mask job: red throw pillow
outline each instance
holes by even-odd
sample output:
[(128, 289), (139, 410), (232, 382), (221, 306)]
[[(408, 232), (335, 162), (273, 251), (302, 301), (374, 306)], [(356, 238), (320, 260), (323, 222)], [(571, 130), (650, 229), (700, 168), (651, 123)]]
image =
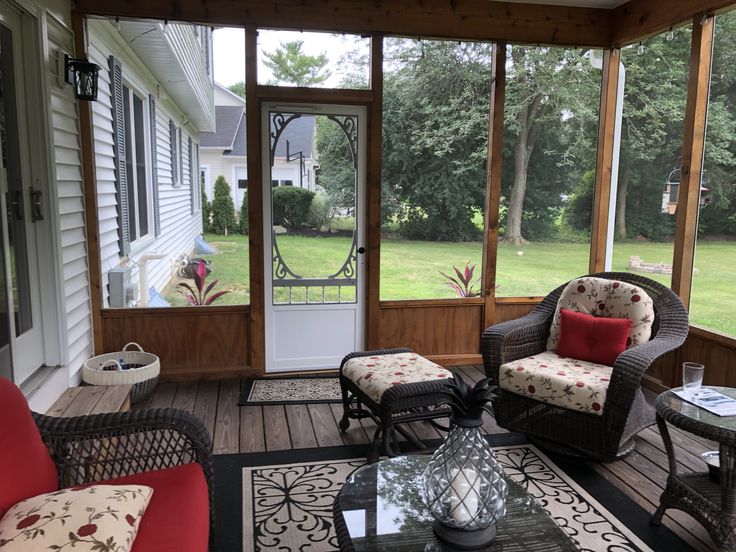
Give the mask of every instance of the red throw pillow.
[(632, 320), (625, 318), (614, 318), (598, 317), (561, 308), (560, 336), (557, 351), (558, 356), (578, 359), (597, 363), (612, 366), (619, 354), (626, 350), (627, 341), (632, 324)]

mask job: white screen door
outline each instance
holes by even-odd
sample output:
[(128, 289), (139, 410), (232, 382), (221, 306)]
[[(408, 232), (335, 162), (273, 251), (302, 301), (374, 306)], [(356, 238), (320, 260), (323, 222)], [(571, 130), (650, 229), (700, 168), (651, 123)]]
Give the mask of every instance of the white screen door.
[(265, 104), (262, 111), (265, 270), (266, 370), (270, 372), (305, 370), (335, 369), (344, 355), (363, 348), (364, 329), (364, 235), (366, 152), (366, 108), (354, 106)]

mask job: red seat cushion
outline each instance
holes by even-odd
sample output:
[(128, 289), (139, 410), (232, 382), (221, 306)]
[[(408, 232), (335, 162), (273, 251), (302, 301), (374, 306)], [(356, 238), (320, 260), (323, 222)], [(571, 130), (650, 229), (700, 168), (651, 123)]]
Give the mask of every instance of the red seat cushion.
[(612, 366), (619, 354), (626, 350), (627, 339), (633, 322), (626, 318), (613, 318), (599, 317), (562, 308), (560, 312), (561, 318), (560, 336), (557, 352), (559, 356), (588, 361)]
[(138, 533), (131, 552), (206, 552), (208, 548), (209, 532), (209, 498), (207, 482), (200, 464), (193, 463), (176, 467), (137, 474), (109, 480), (97, 483), (114, 484), (137, 484), (149, 486), (154, 490), (152, 497), (140, 523)]
[(28, 404), (20, 389), (7, 379), (0, 378), (0, 518), (12, 506), (21, 501), (38, 495), (58, 490), (58, 479), (56, 467), (33, 419)]

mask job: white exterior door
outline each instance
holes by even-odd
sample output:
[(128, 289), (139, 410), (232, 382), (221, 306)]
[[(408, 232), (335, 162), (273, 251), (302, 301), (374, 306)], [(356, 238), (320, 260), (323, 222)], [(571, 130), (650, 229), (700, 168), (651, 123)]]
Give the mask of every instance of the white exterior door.
[(28, 126), (22, 52), (22, 31), (20, 15), (4, 3), (0, 3), (0, 138), (2, 146), (0, 160), (0, 276), (0, 375), (13, 378), (17, 383), (21, 383), (44, 363), (43, 327), (41, 317), (40, 290), (35, 221), (38, 217), (32, 208), (32, 201), (40, 201), (40, 196), (32, 197), (32, 186)]
[[(354, 106), (320, 105), (266, 105), (262, 111), (265, 278), (266, 368), (267, 372), (336, 369), (345, 354), (364, 348), (364, 236), (367, 108)], [(321, 164), (320, 199), (322, 204), (329, 197), (333, 219), (304, 221), (304, 213), (295, 213), (299, 208), (297, 194), (310, 194), (296, 185), (272, 186), (273, 181), (279, 181), (287, 165), (292, 165), (297, 176), (311, 160)], [(317, 151), (324, 145), (324, 152)]]

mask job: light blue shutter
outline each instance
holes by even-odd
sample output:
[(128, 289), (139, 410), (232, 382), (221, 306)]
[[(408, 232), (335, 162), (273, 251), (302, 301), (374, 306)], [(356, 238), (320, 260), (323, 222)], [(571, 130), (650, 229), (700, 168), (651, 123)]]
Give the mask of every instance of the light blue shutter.
[(109, 60), (113, 131), (116, 195), (117, 204), (119, 249), (122, 256), (128, 255), (130, 251), (130, 235), (128, 205), (128, 180), (126, 160), (125, 119), (122, 74), (122, 67), (120, 63), (114, 56), (110, 56)]

